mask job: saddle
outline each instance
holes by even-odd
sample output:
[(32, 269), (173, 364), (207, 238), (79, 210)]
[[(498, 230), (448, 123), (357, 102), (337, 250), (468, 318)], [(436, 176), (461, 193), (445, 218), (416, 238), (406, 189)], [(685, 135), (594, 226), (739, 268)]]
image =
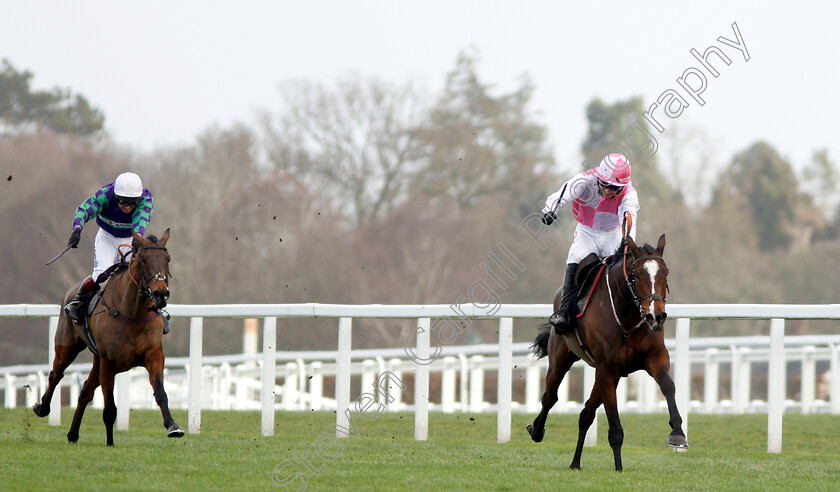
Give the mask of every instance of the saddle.
[(602, 274), (606, 266), (602, 259), (594, 253), (590, 253), (586, 258), (580, 262), (575, 277), (575, 287), (577, 290), (577, 294), (574, 317), (579, 318), (584, 314), (593, 293), (595, 285)]
[(603, 259), (592, 252), (579, 263), (575, 276), (576, 301), (571, 307), (574, 311), (570, 314), (571, 326), (563, 335), (567, 345), (571, 351), (587, 364), (595, 368), (596, 364), (593, 355), (582, 339), (578, 328), (577, 319), (582, 317), (591, 299), (595, 286), (607, 266)]
[(89, 349), (94, 355), (98, 356), (100, 355), (93, 336), (90, 330), (89, 322), (94, 310), (101, 299), (102, 288), (95, 293), (93, 297), (89, 302), (81, 325), (75, 324), (77, 331), (81, 331), (80, 335), (82, 335)]
[[(101, 295), (105, 289), (98, 289), (88, 302), (82, 324), (76, 324), (76, 329), (85, 342), (91, 352), (97, 356), (100, 355), (93, 336), (90, 330), (89, 321), (94, 311), (101, 300)], [(101, 284), (117, 273), (128, 268), (128, 264), (123, 261), (113, 265), (100, 274), (96, 280), (97, 284)]]

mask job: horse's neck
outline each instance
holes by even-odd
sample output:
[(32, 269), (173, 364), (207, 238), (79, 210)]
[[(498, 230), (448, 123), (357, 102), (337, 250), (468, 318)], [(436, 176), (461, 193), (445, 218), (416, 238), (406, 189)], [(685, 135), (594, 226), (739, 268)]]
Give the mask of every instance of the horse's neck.
[(609, 267), (609, 290), (612, 296), (612, 301), (618, 316), (635, 320), (638, 316), (638, 311), (634, 304), (634, 295), (628, 282), (628, 279), (625, 273), (625, 267), (623, 259)]
[(139, 292), (139, 287), (133, 279), (138, 279), (141, 273), (139, 267), (135, 267), (135, 263), (131, 263), (129, 267), (111, 280), (109, 284), (113, 283), (110, 298), (114, 304), (113, 308), (125, 315), (132, 316), (145, 313), (148, 302), (148, 300), (140, 297)]

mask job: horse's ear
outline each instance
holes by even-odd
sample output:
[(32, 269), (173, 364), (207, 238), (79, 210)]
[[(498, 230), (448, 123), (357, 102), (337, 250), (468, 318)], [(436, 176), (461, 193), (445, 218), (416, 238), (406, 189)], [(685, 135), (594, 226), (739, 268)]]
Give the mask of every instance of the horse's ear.
[(164, 233), (162, 237), (158, 241), (161, 246), (165, 246), (165, 245), (168, 240), (170, 236), (170, 230), (171, 229), (167, 228)]
[(662, 256), (666, 242), (665, 234), (662, 234), (660, 238), (659, 239), (656, 250), (658, 252), (658, 256)]
[(133, 239), (132, 244), (132, 248), (135, 252), (142, 246), (144, 239), (144, 238), (135, 232), (133, 232), (132, 235)]

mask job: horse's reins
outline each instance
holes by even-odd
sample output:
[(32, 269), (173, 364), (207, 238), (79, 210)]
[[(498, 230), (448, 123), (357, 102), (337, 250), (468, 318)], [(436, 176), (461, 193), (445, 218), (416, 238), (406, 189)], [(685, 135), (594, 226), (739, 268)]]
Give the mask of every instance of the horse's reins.
[[(606, 281), (612, 310), (617, 324), (621, 327), (625, 337), (626, 338), (643, 324), (645, 320), (645, 314), (641, 303), (648, 298), (660, 299), (664, 302), (667, 302), (666, 298), (655, 292), (639, 298), (634, 287), (635, 271), (632, 278), (627, 272), (626, 263), (626, 259), (629, 255), (629, 244), (626, 239), (632, 227), (632, 215), (626, 211), (622, 227), (622, 236), (624, 238), (624, 252), (622, 256), (622, 268), (624, 275), (626, 284), (633, 298), (631, 303), (639, 310), (640, 318), (639, 322), (629, 330), (625, 329), (623, 324), (619, 319), (615, 307), (609, 281), (609, 268), (606, 269)], [(648, 256), (635, 259), (631, 265), (631, 272), (638, 261), (649, 260), (662, 261), (667, 272), (667, 266), (661, 256)], [(618, 288), (619, 295), (626, 304), (631, 305)], [(652, 287), (655, 280), (651, 279)]]
[[(151, 281), (157, 279), (162, 280), (168, 284), (168, 280), (165, 275), (159, 272), (147, 278), (139, 277), (145, 282), (145, 287), (141, 287), (140, 283), (133, 275), (131, 271), (131, 264), (137, 259), (141, 264), (143, 260), (139, 252), (145, 249), (158, 249), (168, 251), (166, 247), (160, 246), (146, 246), (138, 248), (136, 255), (132, 256), (127, 269), (127, 273), (138, 289), (139, 297), (152, 298), (152, 292), (149, 286)], [(143, 318), (131, 318), (122, 314), (115, 308), (109, 308), (103, 297), (102, 301), (106, 308), (109, 315), (121, 321), (136, 324), (140, 324), (148, 322), (161, 315), (155, 308), (149, 308), (150, 314)], [(122, 253), (123, 263), (128, 253)]]
[(152, 275), (146, 279), (143, 279), (146, 287), (141, 287), (139, 281), (135, 279), (131, 272), (131, 263), (134, 262), (135, 257), (137, 257), (139, 262), (144, 262), (139, 252), (145, 249), (158, 249), (168, 251), (166, 247), (160, 246), (145, 246), (139, 248), (137, 254), (133, 256), (129, 264), (128, 272), (130, 277), (138, 288), (140, 297), (152, 297), (152, 292), (149, 286), (152, 280), (163, 280), (168, 285), (168, 278), (161, 272)]

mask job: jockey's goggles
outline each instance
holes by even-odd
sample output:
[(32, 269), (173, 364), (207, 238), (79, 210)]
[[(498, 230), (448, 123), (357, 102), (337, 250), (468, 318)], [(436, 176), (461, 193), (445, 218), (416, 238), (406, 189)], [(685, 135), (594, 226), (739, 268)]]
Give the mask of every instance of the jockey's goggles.
[(621, 190), (621, 187), (619, 186), (609, 184), (599, 179), (597, 181), (600, 187), (612, 191), (617, 192)]
[(126, 206), (135, 206), (139, 201), (139, 197), (123, 197), (117, 196), (117, 201), (119, 205)]

